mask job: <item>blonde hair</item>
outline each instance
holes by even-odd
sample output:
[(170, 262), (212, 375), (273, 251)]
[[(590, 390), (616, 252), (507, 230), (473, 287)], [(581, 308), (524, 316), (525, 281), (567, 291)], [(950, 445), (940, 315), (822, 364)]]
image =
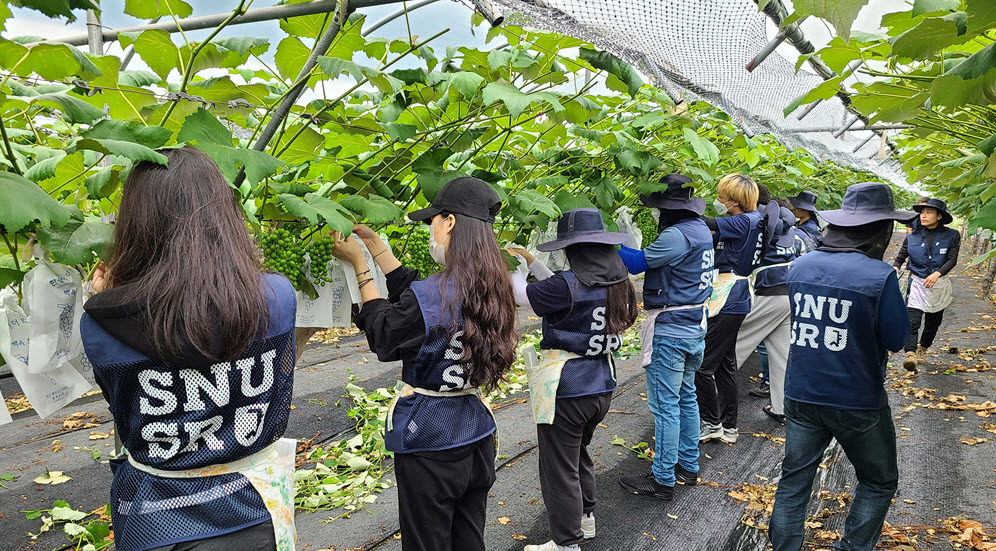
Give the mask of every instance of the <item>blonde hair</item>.
[(737, 202), (744, 212), (756, 211), (759, 193), (758, 187), (754, 180), (748, 176), (740, 174), (729, 174), (721, 179), (717, 186), (717, 193), (726, 196), (729, 200)]

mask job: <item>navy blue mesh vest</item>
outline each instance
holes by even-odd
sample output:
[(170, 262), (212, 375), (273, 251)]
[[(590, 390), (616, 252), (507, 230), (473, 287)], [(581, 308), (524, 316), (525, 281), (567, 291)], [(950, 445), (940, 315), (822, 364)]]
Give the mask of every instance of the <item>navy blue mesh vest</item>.
[[(648, 269), (645, 276), (643, 295), (644, 301), (644, 308), (648, 310), (675, 306), (701, 304), (709, 300), (712, 292), (712, 274), (714, 267), (714, 252), (712, 235), (704, 221), (699, 218), (686, 218), (671, 226), (681, 232), (690, 244), (690, 252), (676, 264)], [(703, 313), (701, 309), (690, 309), (665, 312), (658, 316), (656, 323), (690, 326), (697, 326), (701, 324)]]
[(948, 250), (959, 236), (958, 230), (942, 226), (935, 231), (933, 240), (928, 240), (925, 228), (920, 226), (907, 236), (907, 249), (909, 256), (909, 266), (910, 272), (919, 277), (926, 278), (936, 271), (946, 262)]
[[(144, 355), (109, 335), (87, 314), (82, 315), (81, 330), (84, 347), (96, 375), (107, 392), (118, 435), (131, 456), (140, 463), (162, 470), (187, 470), (235, 461), (256, 453), (281, 438), (286, 428), (293, 387), (293, 372), (295, 361), (294, 336), (296, 298), (294, 289), (283, 276), (267, 274), (263, 288), (270, 308), (269, 327), (236, 361), (216, 363), (206, 370), (185, 369)], [(139, 551), (159, 546), (221, 535), (267, 521), (271, 518), (262, 500), (247, 478), (239, 473), (187, 479), (157, 477), (135, 469), (127, 461), (116, 464), (111, 491), (111, 508), (117, 548), (123, 551)]]
[[(385, 433), (385, 446), (394, 453), (405, 453), (443, 450), (468, 444), (479, 440), (494, 432), (496, 427), (490, 414), (479, 398), (472, 395), (448, 397), (434, 397), (416, 393), (400, 399), (395, 407), (392, 430)], [(402, 357), (402, 380), (413, 387), (442, 392), (471, 388), (468, 375), (459, 361), (464, 352), (461, 341), (462, 327), (461, 305), (455, 301), (445, 310), (445, 299), (440, 288), (441, 278), (434, 274), (425, 280), (412, 283), (411, 288), (417, 299), (424, 319), (426, 336), (422, 346), (413, 357)]]
[(797, 226), (802, 232), (804, 232), (815, 245), (815, 247), (819, 247), (823, 245), (824, 237), (819, 228), (817, 221), (811, 217)]
[(541, 349), (559, 349), (585, 357), (571, 359), (564, 364), (557, 392), (558, 399), (601, 394), (614, 391), (616, 385), (614, 367), (607, 354), (622, 347), (622, 335), (607, 334), (606, 313), (606, 303), (607, 289), (603, 287), (589, 287), (580, 282), (571, 270), (559, 273), (566, 279), (572, 298), (571, 308), (544, 317), (542, 323), (543, 337), (540, 344)]
[[(718, 240), (716, 247), (715, 268), (721, 273), (731, 272), (739, 276), (747, 277), (757, 268), (761, 266), (763, 251), (763, 229), (764, 221), (763, 216), (759, 211), (755, 210), (735, 216), (746, 216), (750, 223), (750, 228), (743, 240)], [(748, 313), (750, 308), (749, 282), (742, 280), (737, 282), (731, 291), (728, 300), (720, 313)]]
[(877, 336), (879, 301), (888, 278), (893, 271), (890, 265), (856, 252), (835, 253), (816, 251), (798, 258), (792, 265), (788, 280), (792, 327), (784, 396), (796, 401), (842, 409), (870, 410), (887, 406), (887, 397), (884, 384), (888, 351)]

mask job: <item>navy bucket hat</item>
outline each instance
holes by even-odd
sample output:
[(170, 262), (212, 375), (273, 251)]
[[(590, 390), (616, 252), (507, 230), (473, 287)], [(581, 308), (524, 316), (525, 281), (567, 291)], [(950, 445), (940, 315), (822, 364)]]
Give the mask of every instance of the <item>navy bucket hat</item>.
[(779, 212), (779, 219), (781, 222), (780, 231), (775, 242), (776, 246), (783, 248), (789, 248), (794, 247), (795, 234), (792, 230), (795, 222), (795, 217), (791, 210), (785, 207), (780, 207)]
[(814, 212), (817, 211), (816, 205), (817, 197), (814, 193), (807, 191), (802, 191), (797, 196), (789, 198), (789, 200), (793, 206), (793, 207)]
[(931, 198), (924, 204), (913, 205), (912, 209), (919, 214), (924, 208), (931, 208), (936, 210), (941, 216), (940, 224), (944, 225), (949, 224), (953, 221), (953, 217), (946, 209), (946, 203), (942, 200), (934, 198)]
[(859, 226), (879, 221), (890, 220), (902, 222), (909, 222), (916, 217), (916, 213), (909, 211), (895, 210), (892, 189), (887, 184), (866, 182), (855, 184), (848, 187), (843, 198), (841, 208), (836, 210), (819, 211), (819, 215), (830, 224), (845, 227)]
[(607, 232), (599, 210), (591, 208), (580, 208), (565, 211), (557, 224), (557, 239), (536, 245), (539, 251), (548, 252), (565, 248), (572, 245), (585, 243), (594, 244), (619, 245), (627, 242), (629, 238), (628, 234), (619, 232)]
[(694, 188), (687, 185), (692, 183), (691, 179), (684, 175), (675, 173), (667, 175), (660, 179), (660, 183), (667, 185), (667, 189), (663, 191), (657, 191), (647, 195), (641, 195), (640, 198), (643, 204), (648, 207), (672, 210), (687, 210), (701, 216), (705, 210), (705, 201), (700, 198), (694, 197)]

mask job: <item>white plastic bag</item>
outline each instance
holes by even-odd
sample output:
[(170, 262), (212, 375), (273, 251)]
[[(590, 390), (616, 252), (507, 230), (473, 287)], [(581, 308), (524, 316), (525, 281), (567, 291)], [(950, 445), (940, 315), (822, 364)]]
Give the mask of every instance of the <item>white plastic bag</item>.
[(533, 232), (526, 249), (531, 254), (538, 260), (549, 268), (552, 272), (557, 272), (569, 269), (569, 263), (563, 249), (550, 252), (545, 252), (539, 251), (536, 247), (538, 243), (544, 243), (556, 239), (557, 235), (556, 225), (552, 223), (546, 231), (537, 230)]
[(629, 237), (625, 245), (631, 248), (637, 249), (641, 249), (643, 238), (642, 231), (635, 222), (630, 211), (630, 207), (624, 206), (617, 210), (618, 215), (616, 221), (620, 233), (626, 233)]
[(40, 417), (44, 418), (71, 402), (92, 388), (91, 384), (68, 360), (60, 366), (41, 373), (32, 373), (29, 369), (30, 361), (29, 352), (32, 329), (29, 317), (18, 304), (16, 294), (8, 289), (0, 290), (0, 352), (9, 366), (24, 394)]
[[(375, 285), (382, 298), (386, 298), (388, 295), (386, 280), (386, 276), (377, 264), (363, 241), (357, 237), (354, 236), (361, 247), (366, 258), (368, 268), (370, 272), (369, 276), (373, 277), (373, 282), (367, 285)], [(362, 301), (355, 270), (350, 263), (343, 262), (344, 267), (351, 297), (354, 304), (360, 304)], [(384, 241), (390, 252), (390, 246), (387, 240)]]
[(23, 283), (24, 295), (30, 318), (30, 339), (28, 347), (28, 369), (30, 373), (44, 373), (63, 366), (83, 352), (80, 325), (83, 303), (81, 276), (75, 268), (50, 262), (40, 245), (36, 245), (34, 250), (36, 266), (25, 275)]

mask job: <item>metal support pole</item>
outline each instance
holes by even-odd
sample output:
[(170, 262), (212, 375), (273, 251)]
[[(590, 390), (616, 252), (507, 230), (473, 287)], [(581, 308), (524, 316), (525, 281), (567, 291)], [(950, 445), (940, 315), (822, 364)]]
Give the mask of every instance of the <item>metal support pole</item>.
[[(228, 25), (235, 25), (332, 12), (337, 9), (339, 2), (335, 0), (319, 0), (310, 2), (274, 6), (249, 10), (233, 19)], [(137, 32), (156, 29), (173, 33), (181, 29), (188, 31), (215, 28), (231, 16), (231, 12), (213, 15), (187, 18), (179, 21), (179, 25), (173, 21), (166, 21), (158, 23), (141, 25), (111, 30), (101, 30), (102, 37), (105, 42), (118, 40), (118, 32)], [(367, 7), (400, 3), (404, 0), (351, 0), (348, 5), (350, 10)], [(87, 45), (88, 35), (77, 35), (58, 40), (58, 42), (77, 46)]]
[(87, 42), (90, 54), (99, 56), (103, 55), (103, 38), (100, 17), (97, 11), (91, 9), (87, 11)]
[(799, 115), (798, 114), (797, 120), (801, 120), (812, 112), (823, 100), (822, 99), (818, 99), (812, 103)]
[(797, 40), (804, 40), (799, 26), (807, 17), (803, 17), (802, 19), (778, 31), (774, 39), (767, 44), (745, 67), (748, 72), (751, 72), (776, 50), (776, 48), (792, 35), (793, 43)]
[(857, 146), (852, 150), (852, 153), (856, 153), (856, 152), (867, 144), (873, 139), (877, 137), (877, 135), (873, 133), (873, 134), (864, 140)]
[[(863, 131), (900, 130), (914, 127), (912, 125), (898, 124), (892, 125), (872, 125), (859, 128), (853, 129), (854, 132)], [(841, 129), (838, 127), (816, 127), (814, 128), (786, 129), (780, 131), (787, 133), (805, 133), (828, 132), (835, 132)]]
[(361, 33), (362, 36), (367, 36), (384, 25), (396, 19), (427, 5), (432, 4), (440, 0), (422, 0), (404, 8), (400, 9), (384, 17), (363, 30)]
[(499, 27), (503, 22), (504, 18), (501, 12), (494, 8), (490, 0), (470, 0), (470, 1), (478, 12), (490, 23), (492, 27)]
[[(256, 151), (264, 151), (276, 132), (307, 85), (308, 76), (316, 65), (318, 57), (325, 55), (346, 19), (347, 15), (336, 9), (331, 23), (314, 47), (295, 81), (300, 83), (289, 91), (277, 108), (273, 112), (267, 125), (261, 133), (253, 147)], [(239, 188), (245, 179), (245, 170), (241, 168), (233, 184), (235, 188)], [(352, 9), (352, 4), (347, 9)]]
[(854, 116), (847, 124), (840, 129), (834, 132), (833, 136), (835, 139), (840, 137), (849, 129), (860, 120), (860, 117)]

